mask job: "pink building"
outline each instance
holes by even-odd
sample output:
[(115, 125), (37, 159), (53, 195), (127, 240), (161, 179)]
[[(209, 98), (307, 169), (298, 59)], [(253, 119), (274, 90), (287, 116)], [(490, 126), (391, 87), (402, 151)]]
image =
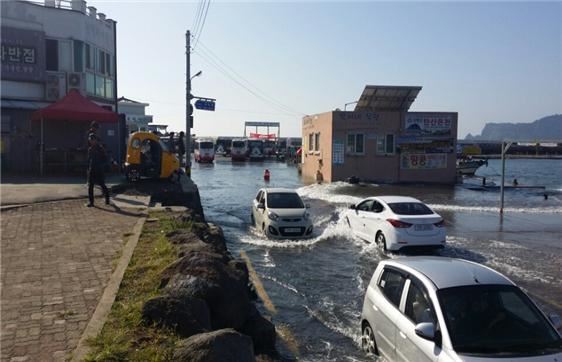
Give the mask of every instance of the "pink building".
[(358, 101), (354, 111), (334, 111), (303, 117), (303, 139), (302, 174), (306, 179), (315, 180), (320, 173), (323, 180), (327, 182), (341, 181), (354, 176), (366, 181), (392, 183), (435, 183), (454, 184), (456, 179), (456, 147), (458, 112), (407, 112), (422, 87), (386, 86), (373, 86), (367, 85)]

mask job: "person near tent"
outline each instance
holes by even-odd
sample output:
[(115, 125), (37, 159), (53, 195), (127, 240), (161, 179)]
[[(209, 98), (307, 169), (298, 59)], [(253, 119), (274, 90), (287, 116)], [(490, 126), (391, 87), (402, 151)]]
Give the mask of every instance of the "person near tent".
[(88, 151), (88, 191), (89, 203), (85, 206), (90, 207), (94, 207), (94, 185), (96, 184), (100, 186), (104, 195), (106, 204), (109, 205), (110, 199), (109, 191), (105, 183), (104, 167), (107, 161), (107, 155), (105, 150), (101, 145), (96, 135), (90, 134), (88, 138), (90, 145)]
[[(182, 130), (179, 134), (176, 144), (176, 147), (179, 160), (180, 168), (183, 162), (183, 158), (186, 152), (184, 138), (185, 134)], [(187, 157), (189, 158), (189, 154)], [(186, 160), (186, 164), (187, 166), (187, 162)]]
[[(98, 137), (99, 125), (96, 121), (92, 121), (89, 128), (88, 133), (88, 139), (90, 135), (93, 134), (97, 137)], [(89, 140), (88, 141), (89, 143)]]

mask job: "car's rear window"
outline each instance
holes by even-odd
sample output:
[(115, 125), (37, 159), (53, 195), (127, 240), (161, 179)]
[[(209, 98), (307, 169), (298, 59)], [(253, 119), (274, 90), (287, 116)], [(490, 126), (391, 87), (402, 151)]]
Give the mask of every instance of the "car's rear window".
[(213, 147), (213, 143), (211, 142), (201, 142), (200, 144), (200, 148), (203, 149), (212, 149)]
[(423, 203), (413, 202), (402, 202), (398, 203), (389, 203), (388, 205), (393, 212), (398, 215), (429, 215), (433, 214), (433, 211)]
[(267, 193), (267, 206), (274, 209), (279, 208), (285, 209), (296, 208), (305, 208), (302, 201), (298, 194), (294, 193)]
[(244, 142), (242, 141), (234, 141), (232, 145), (234, 147), (235, 147), (239, 148), (244, 147)]

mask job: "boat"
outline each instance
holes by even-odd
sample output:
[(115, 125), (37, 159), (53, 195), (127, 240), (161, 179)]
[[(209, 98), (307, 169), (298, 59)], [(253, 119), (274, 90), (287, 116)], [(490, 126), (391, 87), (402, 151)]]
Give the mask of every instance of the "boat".
[(487, 167), (488, 161), (484, 159), (458, 159), (456, 168), (458, 173), (462, 175), (474, 175), (478, 168), (482, 166), (482, 165), (486, 165)]

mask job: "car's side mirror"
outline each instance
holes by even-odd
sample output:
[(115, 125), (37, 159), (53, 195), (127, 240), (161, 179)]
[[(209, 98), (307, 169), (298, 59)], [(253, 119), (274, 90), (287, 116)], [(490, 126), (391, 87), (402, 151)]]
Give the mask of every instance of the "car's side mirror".
[(306, 203), (305, 206), (306, 210), (307, 209), (311, 208), (310, 204)]
[(260, 209), (264, 210), (265, 208), (265, 204), (263, 203), (258, 203), (257, 208)]
[(350, 205), (349, 208), (350, 209), (356, 210), (356, 205)]
[(427, 340), (434, 341), (435, 339), (435, 327), (433, 323), (430, 323), (426, 322), (424, 323), (420, 323), (415, 326), (415, 333), (422, 338), (426, 339)]
[(561, 317), (557, 314), (550, 314), (549, 313), (548, 318), (555, 328), (556, 330), (561, 331), (562, 331), (562, 322)]

